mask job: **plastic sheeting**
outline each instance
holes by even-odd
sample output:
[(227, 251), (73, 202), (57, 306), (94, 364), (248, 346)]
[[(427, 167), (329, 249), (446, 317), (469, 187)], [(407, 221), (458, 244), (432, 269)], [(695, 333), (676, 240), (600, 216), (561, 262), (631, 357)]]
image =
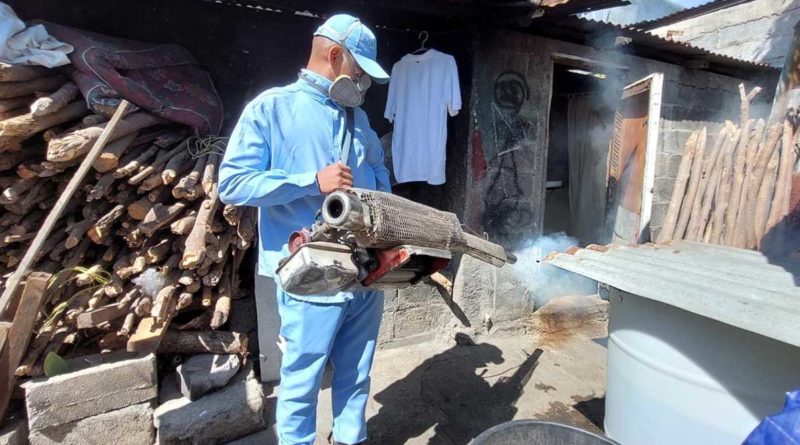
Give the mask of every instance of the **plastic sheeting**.
[(0, 2), (0, 62), (11, 64), (39, 65), (51, 68), (71, 63), (66, 55), (73, 51), (73, 47), (56, 39), (48, 34), (47, 30), (41, 25), (26, 27), (25, 23), (19, 19), (11, 7)]
[(779, 413), (764, 419), (748, 437), (742, 445), (800, 445), (800, 389), (787, 394), (783, 410)]

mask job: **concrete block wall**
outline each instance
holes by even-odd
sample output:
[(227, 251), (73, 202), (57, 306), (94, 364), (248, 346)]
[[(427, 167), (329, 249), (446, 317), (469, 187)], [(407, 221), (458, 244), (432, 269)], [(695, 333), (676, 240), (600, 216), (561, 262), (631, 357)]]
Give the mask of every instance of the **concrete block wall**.
[(783, 66), (784, 61), (791, 44), (795, 25), (800, 19), (800, 2), (793, 0), (755, 0), (676, 23), (663, 26), (654, 30), (656, 34), (684, 42), (726, 55), (744, 60), (760, 62), (779, 67)]

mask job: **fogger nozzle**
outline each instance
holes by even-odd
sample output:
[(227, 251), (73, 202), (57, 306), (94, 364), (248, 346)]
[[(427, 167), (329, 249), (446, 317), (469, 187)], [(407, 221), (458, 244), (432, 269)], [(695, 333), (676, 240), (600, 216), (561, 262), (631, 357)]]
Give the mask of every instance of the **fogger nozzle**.
[(400, 245), (410, 245), (447, 250), (452, 252), (466, 254), (499, 267), (506, 263), (512, 263), (517, 260), (502, 247), (477, 236), (464, 232), (456, 215), (438, 210), (388, 193), (358, 189), (334, 192), (325, 199), (322, 211), (324, 222), (336, 228), (353, 231), (359, 245), (363, 247), (378, 248), (388, 248)]

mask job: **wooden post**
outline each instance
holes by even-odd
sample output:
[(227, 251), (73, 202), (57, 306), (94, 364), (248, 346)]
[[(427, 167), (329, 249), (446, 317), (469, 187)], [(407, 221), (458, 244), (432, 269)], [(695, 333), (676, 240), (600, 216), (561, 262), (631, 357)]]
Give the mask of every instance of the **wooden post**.
[(122, 100), (110, 122), (104, 129), (97, 141), (83, 160), (56, 203), (46, 218), (28, 250), (12, 276), (7, 280), (6, 287), (0, 297), (0, 315), (4, 314), (17, 287), (29, 271), (39, 250), (45, 243), (68, 203), (81, 184), (86, 175), (92, 167), (100, 153), (108, 142), (117, 124), (125, 113), (129, 105), (128, 101)]
[(33, 273), (28, 279), (19, 299), (21, 303), (18, 307), (12, 323), (9, 329), (5, 347), (0, 352), (0, 424), (1, 424), (11, 396), (16, 379), (15, 372), (26, 352), (28, 345), (50, 275), (42, 273)]

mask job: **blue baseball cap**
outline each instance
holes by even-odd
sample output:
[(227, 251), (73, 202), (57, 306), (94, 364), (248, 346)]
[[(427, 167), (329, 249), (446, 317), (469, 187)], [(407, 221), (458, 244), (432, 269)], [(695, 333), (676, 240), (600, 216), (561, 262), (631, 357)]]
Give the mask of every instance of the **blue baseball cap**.
[(390, 76), (377, 62), (377, 40), (373, 32), (362, 23), (357, 18), (347, 14), (338, 14), (331, 17), (317, 29), (314, 35), (325, 37), (345, 47), (352, 55), (362, 70), (370, 76), (376, 83), (385, 83), (389, 81)]

